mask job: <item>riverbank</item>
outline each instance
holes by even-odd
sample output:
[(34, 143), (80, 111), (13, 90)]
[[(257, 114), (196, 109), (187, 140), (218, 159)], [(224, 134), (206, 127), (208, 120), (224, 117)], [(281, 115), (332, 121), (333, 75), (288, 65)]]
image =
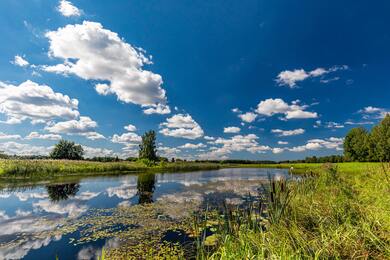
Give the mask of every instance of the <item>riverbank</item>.
[(169, 163), (162, 163), (151, 166), (140, 162), (130, 162), (126, 161), (116, 162), (104, 162), (82, 161), (58, 160), (0, 160), (0, 179), (46, 179), (69, 176), (82, 175), (80, 176), (106, 175), (122, 173), (131, 173), (151, 171), (164, 171), (168, 172), (173, 171), (187, 171), (210, 170), (222, 168), (220, 164), (212, 163), (177, 162)]
[(249, 213), (234, 209), (225, 213), (227, 217), (221, 217), (216, 227), (219, 244), (211, 252), (204, 248), (204, 253), (200, 258), (207, 259), (302, 259), (306, 258), (333, 259), (359, 258), (388, 259), (390, 255), (390, 179), (390, 164), (368, 163), (343, 163), (325, 165), (315, 164), (273, 165), (278, 168), (293, 167), (300, 170), (304, 169), (309, 174), (299, 182), (291, 182), (283, 183), (275, 182), (271, 186), (274, 192), (266, 197), (267, 209), (264, 213), (268, 218), (264, 219), (254, 217), (258, 209), (262, 213), (262, 208), (253, 210)]
[[(295, 174), (303, 174), (309, 171), (318, 171), (324, 165), (319, 163), (307, 164), (303, 163), (293, 164), (231, 164), (211, 163), (189, 162), (165, 162), (154, 165), (147, 165), (141, 162), (131, 162), (127, 161), (113, 162), (78, 161), (64, 160), (20, 160), (0, 159), (0, 179), (47, 179), (59, 177), (74, 176), (82, 176), (107, 175), (125, 173), (133, 173), (149, 171), (158, 171), (162, 172), (179, 171), (184, 171), (211, 170), (225, 168), (275, 168), (292, 169)], [(351, 173), (380, 168), (381, 163), (338, 163), (339, 170), (346, 173)]]

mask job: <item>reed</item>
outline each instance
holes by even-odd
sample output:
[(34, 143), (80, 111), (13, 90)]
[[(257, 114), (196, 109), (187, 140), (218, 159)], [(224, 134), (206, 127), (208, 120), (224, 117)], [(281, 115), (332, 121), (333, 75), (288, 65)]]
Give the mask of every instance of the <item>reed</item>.
[(355, 174), (344, 166), (329, 164), (309, 168), (301, 178), (293, 182), (271, 179), (267, 188), (263, 189), (264, 200), (260, 203), (251, 205), (248, 209), (234, 208), (225, 208), (216, 232), (220, 242), (215, 250), (197, 259), (304, 259), (309, 258), (330, 259), (361, 258), (388, 259), (390, 255), (390, 220), (388, 212), (390, 212), (390, 184), (387, 178), (390, 168), (389, 164), (361, 164), (359, 169), (357, 164), (351, 164)]

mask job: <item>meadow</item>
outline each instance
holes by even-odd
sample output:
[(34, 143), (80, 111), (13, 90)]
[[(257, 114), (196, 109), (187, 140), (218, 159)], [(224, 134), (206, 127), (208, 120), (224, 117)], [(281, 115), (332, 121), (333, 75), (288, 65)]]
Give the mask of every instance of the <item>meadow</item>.
[(86, 161), (82, 160), (78, 161), (74, 160), (24, 160), (0, 159), (0, 178), (5, 179), (48, 179), (56, 177), (62, 177), (78, 175), (83, 176), (88, 176), (105, 174), (131, 173), (149, 171), (191, 171), (202, 170), (219, 169), (221, 165), (213, 163), (176, 162), (163, 162), (155, 164), (151, 164), (140, 161), (130, 162), (131, 161), (109, 162), (102, 162)]
[[(264, 190), (264, 202), (247, 209), (233, 208), (227, 207), (223, 215), (215, 215), (211, 222), (213, 214), (209, 213), (203, 222), (205, 226), (215, 223), (213, 228), (217, 230), (215, 241), (221, 241), (213, 247), (205, 246), (203, 242), (199, 247), (198, 259), (305, 259), (309, 258), (322, 259), (390, 259), (390, 164), (370, 163), (342, 163), (340, 164), (312, 164), (280, 165), (276, 167), (292, 167), (299, 170), (304, 177), (298, 181), (270, 180), (269, 189)], [(203, 225), (201, 220), (197, 225)]]

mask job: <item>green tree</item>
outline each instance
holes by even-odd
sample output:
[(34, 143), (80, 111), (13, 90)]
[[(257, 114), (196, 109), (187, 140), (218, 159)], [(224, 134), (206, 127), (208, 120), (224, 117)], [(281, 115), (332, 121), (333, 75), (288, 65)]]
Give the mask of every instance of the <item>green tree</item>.
[(55, 146), (50, 155), (51, 159), (62, 159), (75, 160), (79, 160), (83, 159), (84, 150), (83, 149), (81, 145), (76, 144), (73, 142), (64, 140), (60, 140)]
[(370, 136), (370, 148), (369, 152), (372, 159), (382, 161), (382, 162), (386, 161), (390, 161), (390, 114), (387, 114), (383, 120), (376, 126), (372, 129)]
[(147, 159), (151, 161), (155, 161), (157, 160), (156, 143), (156, 135), (155, 131), (151, 130), (147, 132), (142, 136), (142, 141), (140, 145), (139, 146), (139, 158), (142, 159)]
[(345, 157), (352, 161), (366, 161), (369, 159), (368, 146), (369, 136), (367, 130), (361, 127), (357, 128), (355, 128), (351, 129), (345, 138), (344, 143), (344, 153)]

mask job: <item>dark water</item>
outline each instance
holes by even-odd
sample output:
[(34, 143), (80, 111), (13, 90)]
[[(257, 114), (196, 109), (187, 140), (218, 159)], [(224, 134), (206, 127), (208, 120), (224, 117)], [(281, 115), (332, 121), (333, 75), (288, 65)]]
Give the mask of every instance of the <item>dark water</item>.
[[(268, 175), (286, 177), (288, 174), (287, 170), (279, 169), (221, 169), (223, 170), (202, 171), (187, 173), (179, 173), (128, 175), (112, 177), (100, 177), (88, 178), (60, 183), (54, 183), (32, 187), (23, 187), (0, 190), (0, 259), (53, 259), (57, 256), (61, 259), (95, 259), (103, 247), (115, 247), (118, 243), (117, 238), (104, 239), (77, 245), (69, 244), (70, 239), (79, 236), (78, 231), (68, 234), (56, 234), (50, 233), (65, 219), (78, 219), (86, 215), (93, 209), (104, 209), (120, 207), (132, 207), (138, 204), (149, 203), (170, 202), (177, 206), (179, 211), (184, 210), (190, 201), (197, 201), (199, 205), (217, 205), (225, 201), (234, 204), (241, 204), (249, 194), (256, 194), (258, 186), (268, 179)], [(134, 227), (119, 225), (114, 229), (126, 229)], [(164, 218), (167, 216), (158, 216)]]

